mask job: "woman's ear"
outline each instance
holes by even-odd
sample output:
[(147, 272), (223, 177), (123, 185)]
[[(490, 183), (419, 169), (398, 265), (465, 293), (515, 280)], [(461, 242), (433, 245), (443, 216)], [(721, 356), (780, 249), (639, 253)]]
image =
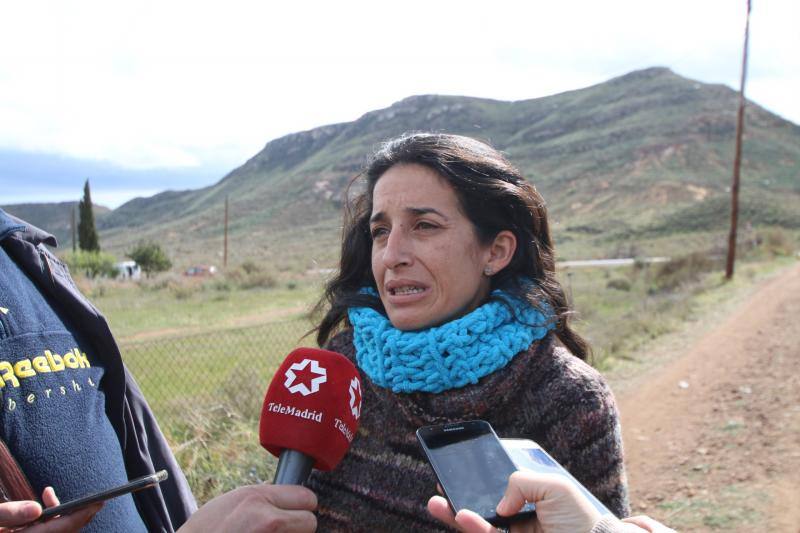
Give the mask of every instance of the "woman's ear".
[(485, 272), (489, 275), (496, 274), (509, 264), (516, 250), (517, 244), (516, 236), (510, 230), (503, 230), (497, 234), (489, 248), (489, 259), (486, 265)]

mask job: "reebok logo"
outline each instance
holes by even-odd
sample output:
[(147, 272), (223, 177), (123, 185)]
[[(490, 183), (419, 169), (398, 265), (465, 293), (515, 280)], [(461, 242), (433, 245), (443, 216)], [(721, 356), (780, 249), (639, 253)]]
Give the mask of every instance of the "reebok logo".
[(303, 361), (291, 365), (285, 374), (286, 379), (283, 385), (288, 389), (290, 393), (298, 393), (305, 396), (318, 392), (320, 385), (327, 381), (327, 374), (326, 369), (320, 366), (318, 361), (310, 359), (304, 359)]
[(43, 355), (18, 360), (14, 363), (0, 360), (0, 389), (9, 386), (16, 388), (20, 386), (20, 380), (34, 377), (40, 374), (62, 372), (68, 369), (83, 369), (91, 367), (86, 354), (81, 352), (77, 347), (63, 355), (53, 353), (49, 350), (44, 350)]

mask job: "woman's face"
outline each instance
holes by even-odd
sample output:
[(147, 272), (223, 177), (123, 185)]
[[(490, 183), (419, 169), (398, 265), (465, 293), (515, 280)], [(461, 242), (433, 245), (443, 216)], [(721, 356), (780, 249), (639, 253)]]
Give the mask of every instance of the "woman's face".
[(373, 209), (370, 220), (370, 229), (373, 241), (372, 254), (372, 270), (383, 305), (393, 326), (401, 330), (417, 330), (441, 324), (473, 310), (485, 300), (489, 293), (490, 281), (483, 273), (491, 257), (490, 247), (479, 244), (473, 225), (462, 212), (455, 192), (445, 179), (426, 166), (415, 164), (398, 164), (386, 171), (378, 180), (373, 191)]

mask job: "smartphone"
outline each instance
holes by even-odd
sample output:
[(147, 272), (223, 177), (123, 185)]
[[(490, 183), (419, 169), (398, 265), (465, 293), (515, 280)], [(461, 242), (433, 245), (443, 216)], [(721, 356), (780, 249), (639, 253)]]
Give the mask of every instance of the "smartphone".
[(168, 475), (167, 470), (162, 470), (153, 474), (147, 475), (133, 480), (123, 485), (109, 489), (90, 495), (56, 506), (44, 509), (42, 515), (36, 520), (45, 520), (52, 517), (71, 513), (97, 502), (103, 501), (129, 493), (138, 491), (155, 485), (167, 479)]
[(509, 476), (518, 469), (489, 423), (481, 420), (476, 420), (448, 424), (422, 427), (417, 430), (416, 435), (432, 467), (452, 510), (456, 513), (463, 508), (477, 513), (494, 526), (506, 526), (514, 521), (532, 517), (536, 507), (530, 502), (514, 517), (503, 517), (496, 514), (496, 507), (505, 492)]
[(575, 485), (602, 515), (614, 514), (564, 468), (545, 451), (538, 443), (528, 439), (501, 439), (502, 444), (508, 452), (518, 469), (522, 470), (526, 469), (541, 473), (562, 475)]

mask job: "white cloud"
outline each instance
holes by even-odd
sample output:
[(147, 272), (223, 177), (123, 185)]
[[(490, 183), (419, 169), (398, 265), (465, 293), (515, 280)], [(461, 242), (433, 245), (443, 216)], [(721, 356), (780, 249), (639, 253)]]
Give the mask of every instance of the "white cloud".
[[(728, 0), (521, 2), (507, 0), (485, 1), (323, 2), (74, 1), (34, 1), (6, 3), (0, 21), (0, 146), (42, 150), (111, 161), (131, 167), (226, 165), (233, 167), (251, 156), (273, 137), (326, 124), (349, 120), (410, 95), (425, 93), (457, 94), (505, 99), (531, 98), (582, 87), (634, 70), (656, 65), (667, 66), (685, 76), (738, 87), (745, 4)], [(800, 123), (800, 60), (799, 6), (797, 0), (772, 0), (754, 3), (748, 96), (786, 118)]]

